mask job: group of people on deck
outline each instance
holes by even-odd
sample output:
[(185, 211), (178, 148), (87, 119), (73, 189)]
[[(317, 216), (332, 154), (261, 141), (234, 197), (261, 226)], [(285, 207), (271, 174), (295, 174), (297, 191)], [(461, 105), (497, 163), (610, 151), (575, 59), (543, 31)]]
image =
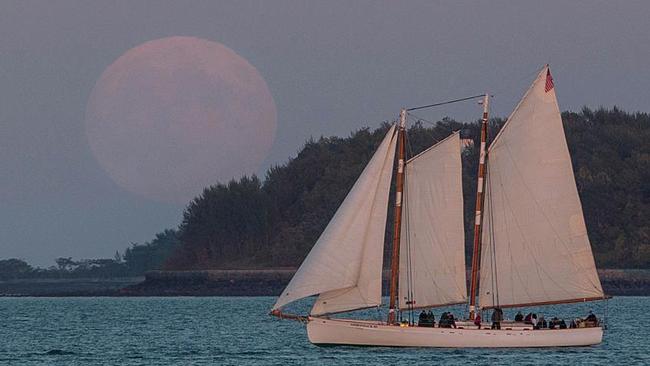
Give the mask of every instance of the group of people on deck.
[(431, 310), (427, 311), (422, 310), (422, 311), (419, 316), (418, 322), (418, 326), (425, 327), (434, 327), (435, 323), (435, 317)]
[[(594, 327), (599, 325), (598, 319), (590, 310), (588, 316), (584, 319), (580, 318), (573, 320), (567, 325), (564, 319), (559, 319), (557, 316), (547, 321), (541, 314), (529, 313), (525, 316), (519, 311), (514, 318), (514, 323), (523, 323), (528, 325), (532, 325), (533, 329), (564, 329), (571, 328)], [(435, 317), (431, 310), (426, 311), (422, 310), (419, 316), (418, 322), (418, 326), (423, 327), (435, 327)], [(438, 323), (438, 327), (443, 328), (456, 328), (456, 320), (454, 316), (451, 312), (443, 312)], [(491, 315), (491, 329), (501, 330), (501, 324), (504, 320), (503, 309), (496, 307)], [(481, 329), (482, 325), (482, 321), (480, 312), (474, 317), (474, 325)]]
[[(418, 326), (423, 327), (435, 327), (435, 317), (431, 311), (422, 310), (419, 316), (418, 321)], [(444, 328), (456, 328), (456, 323), (454, 315), (450, 312), (444, 312), (441, 316), (437, 327)]]
[(522, 322), (533, 326), (533, 329), (562, 329), (583, 327), (598, 326), (598, 319), (590, 310), (588, 316), (584, 320), (580, 318), (571, 321), (568, 326), (564, 319), (559, 319), (558, 317), (554, 317), (548, 321), (540, 313), (539, 317), (536, 313), (528, 313), (525, 317), (520, 311), (515, 315), (514, 322)]

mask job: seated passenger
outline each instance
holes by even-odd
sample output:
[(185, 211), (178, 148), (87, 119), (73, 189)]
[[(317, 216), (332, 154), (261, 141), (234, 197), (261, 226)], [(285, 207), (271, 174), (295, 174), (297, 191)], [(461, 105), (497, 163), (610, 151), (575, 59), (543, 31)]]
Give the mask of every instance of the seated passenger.
[(454, 315), (451, 313), (450, 312), (448, 318), (450, 326), (454, 328), (456, 328), (456, 325)]
[(532, 317), (532, 313), (528, 313), (524, 318), (524, 323), (529, 324), (531, 324)]
[(524, 318), (522, 313), (520, 312), (522, 311), (518, 311), (518, 312), (515, 316), (514, 321), (517, 322), (522, 322)]
[(449, 317), (449, 313), (445, 312), (443, 314), (442, 312), (439, 322), (439, 327), (442, 328), (449, 328), (451, 327), (451, 323)]
[(427, 318), (429, 321), (427, 324), (431, 327), (435, 326), (436, 324), (436, 318), (431, 311), (430, 309), (428, 312), (427, 310)]
[(588, 327), (593, 327), (598, 326), (598, 320), (596, 316), (594, 315), (592, 311), (589, 311), (589, 313), (585, 320), (585, 326)]
[(419, 315), (418, 320), (418, 326), (424, 326), (424, 324), (426, 321), (427, 315), (425, 311), (423, 309), (422, 311)]
[(547, 322), (543, 316), (544, 315), (540, 315), (538, 321), (538, 327), (539, 329), (543, 329), (547, 328), (548, 325)]
[(559, 328), (562, 329), (567, 329), (567, 326), (564, 320), (562, 320), (564, 319), (560, 320), (559, 324)]

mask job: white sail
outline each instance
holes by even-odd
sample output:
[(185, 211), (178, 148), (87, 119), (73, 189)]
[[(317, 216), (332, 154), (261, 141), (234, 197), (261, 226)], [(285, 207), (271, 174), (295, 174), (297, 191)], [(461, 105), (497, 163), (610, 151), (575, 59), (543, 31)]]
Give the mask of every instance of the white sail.
[(428, 307), (465, 302), (467, 298), (464, 241), (461, 152), (459, 133), (455, 133), (407, 162), (406, 171), (400, 254), (399, 277), (399, 305), (401, 309), (409, 309), (409, 301), (414, 308)]
[(573, 173), (571, 162), (550, 71), (544, 67), (491, 145), (488, 152), (486, 192), (483, 221), (479, 294), (479, 305), (483, 307), (570, 302), (604, 297), (596, 270)]
[(397, 138), (394, 125), (388, 132), (385, 138), (324, 231), (274, 306), (274, 310), (299, 299), (320, 294), (311, 312), (312, 315), (339, 312), (380, 305), (383, 251), (389, 194)]

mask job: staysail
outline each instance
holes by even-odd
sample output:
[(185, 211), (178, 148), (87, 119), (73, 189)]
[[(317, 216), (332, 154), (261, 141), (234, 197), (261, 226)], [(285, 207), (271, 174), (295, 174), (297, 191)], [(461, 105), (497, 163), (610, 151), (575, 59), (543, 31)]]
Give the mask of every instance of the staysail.
[(401, 309), (429, 307), (466, 302), (467, 297), (464, 241), (461, 150), (458, 131), (407, 162), (402, 223), (399, 271), (399, 305)]
[(597, 273), (583, 216), (552, 78), (548, 66), (542, 70), (491, 145), (488, 152), (486, 191), (482, 236), (479, 294), (479, 305), (484, 308), (560, 303), (601, 299), (604, 295)]
[(394, 125), (388, 133), (320, 237), (274, 306), (276, 310), (291, 302), (314, 295), (320, 294), (311, 311), (312, 316), (352, 310), (380, 305), (384, 238), (390, 186), (397, 139)]

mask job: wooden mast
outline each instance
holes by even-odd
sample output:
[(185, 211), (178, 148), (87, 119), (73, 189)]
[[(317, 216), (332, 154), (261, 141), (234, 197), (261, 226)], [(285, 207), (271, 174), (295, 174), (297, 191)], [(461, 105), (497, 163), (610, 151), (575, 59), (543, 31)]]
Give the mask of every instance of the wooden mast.
[(476, 295), (478, 283), (478, 278), (480, 267), (481, 243), (482, 215), (484, 200), (485, 177), (486, 169), (485, 165), (487, 152), (486, 147), (489, 114), (489, 95), (486, 93), (483, 100), (483, 113), (481, 125), (480, 157), (479, 161), (477, 191), (476, 201), (475, 220), (473, 243), (473, 249), (471, 275), (469, 310), (469, 318), (473, 320), (475, 318), (476, 304)]
[(397, 149), (398, 159), (396, 179), (396, 192), (394, 216), (393, 239), (391, 262), (391, 270), (389, 300), (389, 305), (388, 324), (395, 324), (397, 307), (399, 267), (400, 239), (401, 230), (402, 200), (404, 183), (405, 155), (405, 139), (406, 109), (400, 110), (400, 117), (397, 140), (398, 144)]

